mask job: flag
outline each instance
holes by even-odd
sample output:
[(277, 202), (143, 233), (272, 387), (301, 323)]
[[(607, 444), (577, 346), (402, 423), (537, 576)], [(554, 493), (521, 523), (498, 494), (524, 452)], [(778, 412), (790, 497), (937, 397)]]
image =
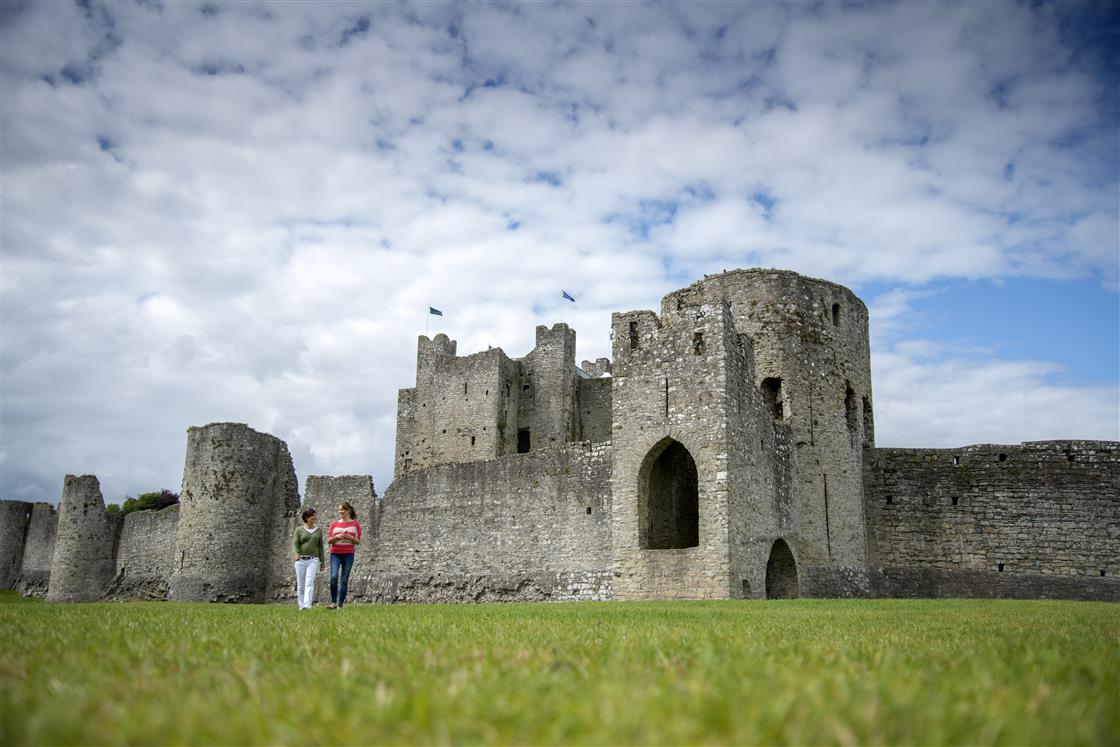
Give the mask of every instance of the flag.
[(443, 312), (433, 307), (429, 307), (429, 315), (432, 315), (443, 316)]
[(569, 294), (566, 291), (562, 290), (562, 297), (574, 303), (575, 303), (575, 299)]

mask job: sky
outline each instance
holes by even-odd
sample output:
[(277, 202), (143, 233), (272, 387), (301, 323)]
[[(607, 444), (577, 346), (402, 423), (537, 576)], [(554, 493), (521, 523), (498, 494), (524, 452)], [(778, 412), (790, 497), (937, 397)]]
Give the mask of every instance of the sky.
[(416, 339), (427, 323), (457, 340), (460, 355), (498, 345), (515, 358), (531, 350), (535, 326), (563, 320), (577, 329), (577, 360), (609, 356), (610, 313), (659, 307), (661, 295), (725, 268), (784, 268), (849, 285), (870, 307), (877, 445), (943, 447), (1065, 438), (1120, 440), (1120, 12), (1104, 3), (380, 3), (4, 2), (0, 4), (0, 498), (57, 502), (65, 474), (96, 473), (107, 501), (180, 485), (187, 428), (216, 421), (241, 421), (287, 441), (302, 485), (308, 474), (372, 474), (379, 493), (391, 482), (397, 389), (414, 385)]

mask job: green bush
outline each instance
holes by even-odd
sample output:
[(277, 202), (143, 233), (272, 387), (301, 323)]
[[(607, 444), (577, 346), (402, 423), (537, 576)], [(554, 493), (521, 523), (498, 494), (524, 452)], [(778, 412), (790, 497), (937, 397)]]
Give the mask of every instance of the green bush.
[(144, 493), (136, 497), (126, 496), (121, 504), (110, 504), (107, 508), (107, 512), (112, 515), (126, 515), (135, 511), (152, 510), (160, 510), (178, 503), (180, 499), (179, 495), (167, 489)]

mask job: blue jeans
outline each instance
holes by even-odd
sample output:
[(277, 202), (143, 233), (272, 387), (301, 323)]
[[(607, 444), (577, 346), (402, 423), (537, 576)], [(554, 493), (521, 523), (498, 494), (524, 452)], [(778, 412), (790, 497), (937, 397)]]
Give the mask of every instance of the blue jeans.
[[(330, 590), (332, 603), (336, 603), (338, 607), (342, 607), (347, 594), (349, 577), (354, 560), (354, 554), (332, 554), (330, 556)], [(339, 572), (341, 568), (341, 586), (339, 582)]]

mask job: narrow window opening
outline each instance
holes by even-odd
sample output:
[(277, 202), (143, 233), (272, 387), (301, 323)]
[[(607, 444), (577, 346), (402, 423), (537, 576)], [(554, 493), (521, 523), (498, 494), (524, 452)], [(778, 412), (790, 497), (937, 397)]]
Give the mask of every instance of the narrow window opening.
[(629, 343), (631, 351), (639, 348), (638, 323), (634, 321), (629, 322)]
[(951, 497), (951, 502), (953, 506), (958, 506), (959, 502), (959, 497), (955, 496)]
[(742, 583), (742, 594), (744, 598), (748, 598), (750, 596), (751, 590), (749, 581), (743, 578)]
[(846, 382), (845, 399), (844, 401), (847, 427), (849, 431), (851, 442), (854, 447), (855, 441), (859, 426), (859, 412), (857, 408), (857, 401), (855, 393), (850, 384)]
[(471, 437), (470, 435), (470, 443), (472, 447), (475, 446), (476, 440), (476, 436), (472, 435)]
[(1106, 572), (1105, 569), (1101, 569), (1100, 571), (1100, 575), (1101, 577), (1105, 577), (1106, 576)]
[(485, 396), (487, 396), (489, 395), (489, 391), (487, 388), (484, 393)]
[(999, 462), (1005, 462), (1007, 459), (1007, 455), (1005, 454), (999, 454), (998, 458)]
[(1075, 455), (1071, 452), (1066, 454), (1067, 460), (1069, 462), (1073, 462), (1075, 459)]
[(587, 508), (586, 506), (586, 513), (587, 515), (591, 515), (592, 513), (592, 509), (589, 505)]
[(761, 384), (761, 388), (765, 404), (773, 419), (778, 420), (783, 420), (783, 406), (781, 386), (781, 379), (776, 377), (770, 377), (763, 380)]
[(521, 454), (530, 452), (530, 429), (520, 429), (518, 432), (517, 453)]
[(693, 336), (693, 351), (695, 356), (703, 355), (705, 347), (704, 345), (703, 332), (695, 332)]
[(840, 320), (840, 303), (834, 303), (831, 308), (832, 322), (834, 326), (839, 326)]
[(885, 502), (888, 506), (893, 504), (893, 496), (891, 495), (887, 495), (886, 498)]
[(959, 465), (960, 463), (960, 456), (954, 456), (953, 459), (953, 465)]
[(998, 570), (999, 572), (1003, 572), (1004, 570), (1004, 563), (999, 563), (998, 566)]
[(863, 447), (870, 447), (874, 446), (874, 426), (872, 406), (869, 396), (862, 396), (863, 423)]
[(463, 385), (463, 393), (465, 396), (468, 392), (468, 382), (464, 382)]

